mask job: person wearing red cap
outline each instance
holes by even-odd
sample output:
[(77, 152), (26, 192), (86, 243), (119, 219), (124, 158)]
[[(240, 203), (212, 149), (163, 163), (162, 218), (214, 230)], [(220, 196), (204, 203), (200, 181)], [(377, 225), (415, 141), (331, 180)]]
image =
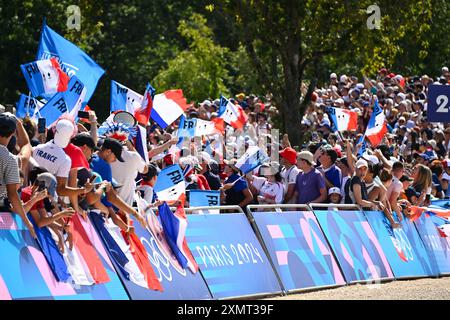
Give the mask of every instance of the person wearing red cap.
[(285, 194), (284, 199), (284, 203), (294, 203), (293, 196), (295, 192), (295, 185), (297, 176), (300, 171), (296, 166), (297, 160), (297, 152), (293, 148), (287, 147), (280, 152), (281, 159), (280, 160), (281, 165), (284, 167), (281, 172), (282, 180), (283, 185)]

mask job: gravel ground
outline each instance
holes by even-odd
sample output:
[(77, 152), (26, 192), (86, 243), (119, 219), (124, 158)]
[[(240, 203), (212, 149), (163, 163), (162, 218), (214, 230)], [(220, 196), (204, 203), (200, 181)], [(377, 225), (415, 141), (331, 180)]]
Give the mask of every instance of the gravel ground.
[(312, 292), (293, 294), (281, 297), (273, 297), (265, 300), (450, 300), (450, 277), (442, 277), (444, 278), (432, 279), (428, 278), (424, 279), (408, 280), (402, 280), (377, 284), (362, 284), (350, 285), (338, 288), (323, 290)]

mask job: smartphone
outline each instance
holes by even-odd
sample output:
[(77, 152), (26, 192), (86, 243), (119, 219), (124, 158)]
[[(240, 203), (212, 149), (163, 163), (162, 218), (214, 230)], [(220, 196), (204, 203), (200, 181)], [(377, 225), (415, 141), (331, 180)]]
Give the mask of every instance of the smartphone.
[(89, 112), (85, 111), (78, 111), (78, 117), (81, 118), (85, 119), (89, 119)]
[(46, 124), (46, 119), (44, 118), (39, 118), (38, 121), (38, 133), (41, 134), (45, 134)]
[(40, 181), (38, 185), (38, 190), (39, 192), (45, 190), (45, 183), (44, 181)]
[(96, 175), (92, 174), (90, 178), (89, 179), (89, 183), (91, 183), (96, 179)]

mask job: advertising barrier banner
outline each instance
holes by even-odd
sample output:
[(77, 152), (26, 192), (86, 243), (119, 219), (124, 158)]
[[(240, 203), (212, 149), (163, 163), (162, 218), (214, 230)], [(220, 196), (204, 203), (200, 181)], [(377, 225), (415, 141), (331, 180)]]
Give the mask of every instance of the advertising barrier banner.
[(270, 263), (254, 233), (245, 215), (239, 213), (237, 214), (205, 215), (189, 215), (186, 236), (189, 247), (196, 260), (214, 298), (218, 299), (254, 295), (276, 293), (281, 292), (280, 286)]
[(365, 211), (364, 213), (382, 248), (385, 253), (394, 274), (395, 278), (425, 277), (433, 275), (430, 269), (431, 265), (424, 247), (420, 240), (419, 236), (413, 225), (403, 219), (402, 224), (402, 228), (392, 228), (388, 220), (382, 212), (378, 211)]
[[(39, 246), (24, 225), (22, 220), (18, 215), (7, 213), (0, 213), (0, 262), (0, 300), (9, 299), (43, 299), (66, 300), (128, 300), (128, 296), (100, 240), (90, 224), (82, 220), (76, 225), (84, 230), (78, 229), (77, 236), (81, 237), (76, 240), (90, 246), (88, 250), (78, 254), (76, 264), (83, 263), (83, 265), (78, 265), (79, 271), (89, 269), (91, 261), (100, 260), (106, 272), (101, 284), (81, 285), (70, 282), (58, 282)], [(75, 279), (75, 267), (73, 264), (69, 269)], [(74, 262), (67, 259), (68, 252), (66, 252), (64, 262)], [(91, 267), (91, 276), (98, 277)], [(77, 250), (76, 248), (81, 243), (75, 243), (73, 251)], [(88, 251), (91, 259), (85, 257)]]
[[(172, 251), (166, 240), (161, 224), (157, 217), (152, 213), (147, 217), (149, 222), (150, 228), (144, 228), (132, 217), (135, 230), (135, 234), (145, 250), (144, 254), (150, 263), (150, 265), (160, 284), (162, 291), (149, 289), (146, 281), (140, 275), (138, 270), (142, 268), (139, 260), (129, 255), (130, 248), (127, 246), (125, 238), (119, 233), (113, 231), (115, 227), (111, 227), (111, 221), (105, 222), (104, 218), (98, 219), (98, 213), (91, 212), (91, 220), (96, 219), (96, 230), (102, 234), (102, 238), (108, 249), (108, 253), (111, 257), (126, 288), (132, 300), (177, 300), (212, 299), (205, 282), (200, 273), (192, 274), (190, 270), (182, 268)], [(117, 246), (125, 254), (121, 257), (117, 255)], [(105, 227), (101, 233), (102, 223)], [(138, 269), (134, 265), (138, 262)]]
[(394, 277), (385, 254), (378, 240), (362, 212), (356, 211), (323, 211), (315, 210), (314, 212), (325, 235), (329, 241), (332, 248), (343, 271), (345, 279), (349, 283), (361, 281), (376, 281), (382, 279), (388, 279)]
[(429, 255), (431, 261), (433, 265), (437, 272), (441, 275), (446, 275), (450, 274), (450, 248), (449, 244), (448, 237), (442, 237), (439, 233), (435, 224), (431, 220), (428, 214), (423, 213), (414, 223), (417, 228), (418, 232), (424, 243)]
[(317, 287), (339, 285), (346, 285), (345, 281), (330, 247), (313, 213), (311, 212), (299, 211), (301, 212), (287, 212), (279, 213), (259, 212), (253, 213), (254, 218), (271, 258), (282, 281), (284, 288), (288, 291)]

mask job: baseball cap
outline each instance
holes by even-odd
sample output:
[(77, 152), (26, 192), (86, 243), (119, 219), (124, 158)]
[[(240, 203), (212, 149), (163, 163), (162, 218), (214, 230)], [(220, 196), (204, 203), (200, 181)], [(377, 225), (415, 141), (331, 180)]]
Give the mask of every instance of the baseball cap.
[(44, 182), (49, 195), (54, 198), (56, 199), (57, 197), (56, 189), (57, 185), (57, 181), (55, 176), (50, 173), (46, 172), (42, 173), (37, 176), (36, 181), (37, 183), (42, 182)]
[(211, 157), (207, 152), (203, 151), (200, 154), (201, 158), (205, 163), (209, 164), (210, 160), (211, 162)]
[(280, 156), (287, 160), (292, 164), (295, 165), (297, 160), (297, 153), (293, 148), (287, 147), (280, 152)]
[(123, 158), (122, 157), (123, 146), (122, 145), (118, 140), (110, 138), (106, 138), (103, 143), (102, 148), (102, 149), (106, 149), (111, 150), (116, 157), (118, 161), (123, 162), (124, 162)]
[(72, 143), (75, 145), (80, 147), (81, 146), (86, 145), (92, 149), (96, 151), (100, 150), (99, 149), (95, 143), (92, 137), (87, 133), (79, 133), (72, 139)]
[(7, 113), (4, 113), (0, 114), (0, 126), (2, 134), (9, 136), (16, 130), (17, 121), (15, 117), (10, 115)]
[(362, 157), (364, 158), (363, 159), (367, 161), (369, 161), (375, 165), (377, 165), (379, 163), (379, 159), (374, 155), (366, 155)]
[(362, 166), (368, 167), (368, 165), (367, 161), (363, 159), (359, 159), (356, 163), (355, 167), (356, 165), (356, 168), (364, 167)]
[(58, 146), (62, 148), (66, 148), (69, 143), (74, 132), (75, 127), (74, 126), (73, 122), (67, 119), (60, 119), (56, 124), (54, 136), (54, 143)]
[(302, 159), (308, 162), (313, 165), (315, 165), (314, 158), (312, 153), (308, 151), (302, 151), (298, 153), (297, 157), (298, 159)]
[(330, 79), (334, 79), (332, 78), (337, 79), (337, 77), (336, 73), (331, 73), (330, 78)]
[(340, 189), (336, 187), (333, 187), (329, 189), (328, 194), (329, 195), (333, 194), (337, 194), (341, 195), (341, 193)]

